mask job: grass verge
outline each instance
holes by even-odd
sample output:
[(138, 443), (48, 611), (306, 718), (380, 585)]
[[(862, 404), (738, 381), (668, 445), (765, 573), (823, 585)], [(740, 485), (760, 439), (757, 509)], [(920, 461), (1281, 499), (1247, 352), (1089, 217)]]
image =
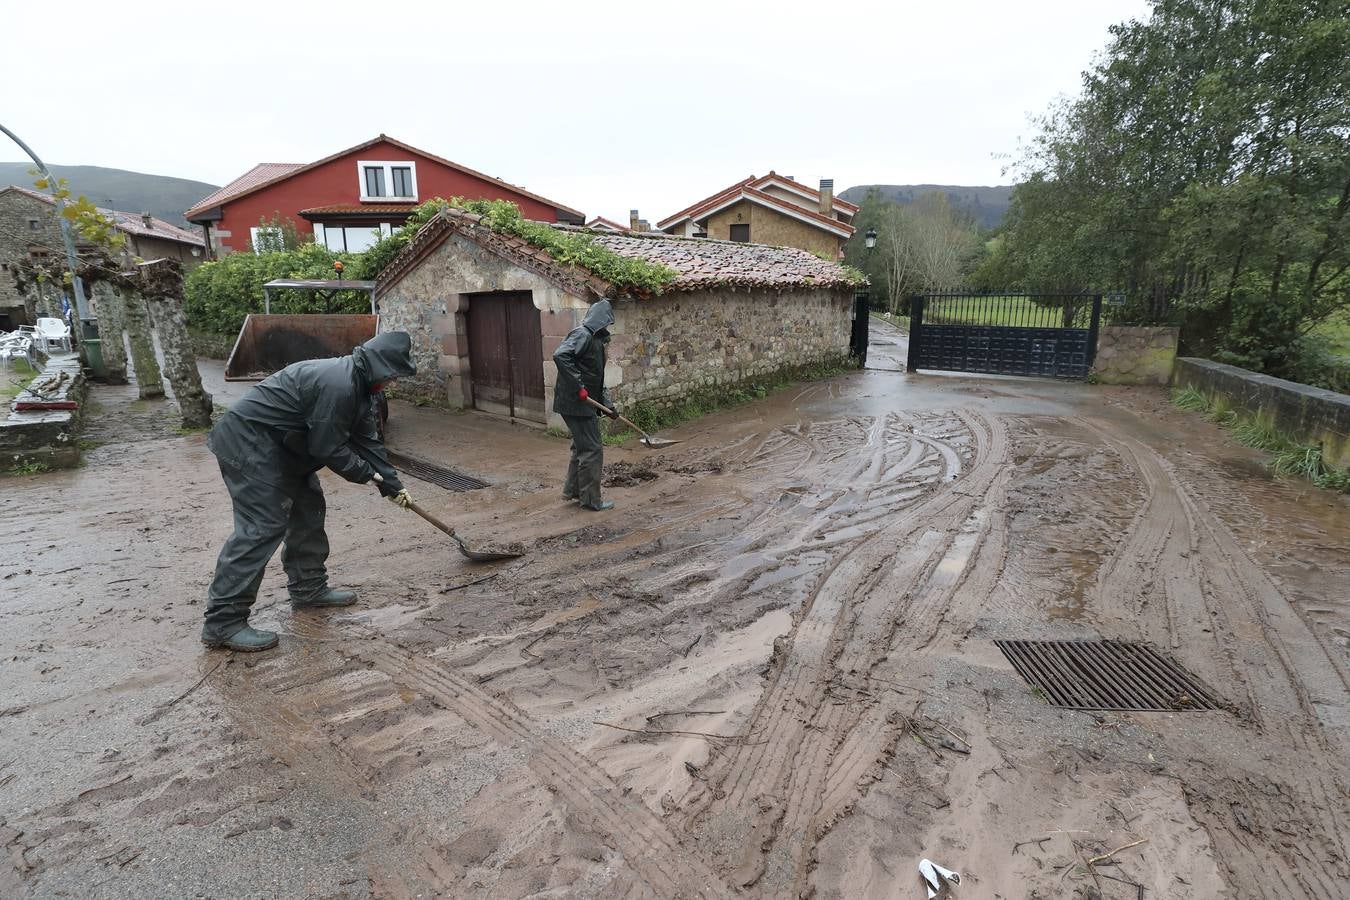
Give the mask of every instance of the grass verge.
[(26, 388), (38, 372), (29, 366), (26, 360), (20, 359), (10, 360), (10, 367), (3, 371), (4, 376), (0, 383), (0, 403), (7, 404)]
[(1172, 391), (1172, 404), (1182, 409), (1202, 413), (1210, 420), (1230, 430), (1238, 443), (1268, 453), (1267, 467), (1277, 475), (1303, 478), (1322, 488), (1350, 494), (1350, 470), (1340, 470), (1325, 464), (1320, 446), (1300, 443), (1263, 418), (1242, 416), (1232, 409), (1226, 398), (1219, 394), (1212, 398), (1190, 386)]

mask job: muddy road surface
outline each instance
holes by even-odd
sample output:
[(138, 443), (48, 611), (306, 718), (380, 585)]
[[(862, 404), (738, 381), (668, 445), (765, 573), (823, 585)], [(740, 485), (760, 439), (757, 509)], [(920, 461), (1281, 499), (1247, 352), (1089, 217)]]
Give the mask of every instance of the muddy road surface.
[[(327, 476), (332, 583), (361, 591), (360, 605), (332, 614), (291, 612), (276, 562), (266, 576), (253, 619), (283, 634), (279, 649), (250, 657), (203, 650), (197, 642), (206, 584), (230, 522), (228, 499), (201, 435), (177, 435), (165, 408), (102, 388), (84, 469), (0, 481), (0, 672), (0, 897), (924, 897), (917, 866), (924, 857), (961, 873), (963, 897), (1213, 898), (1350, 896), (1350, 698), (1350, 509), (1345, 498), (1265, 474), (1258, 458), (1197, 417), (1170, 409), (1162, 392), (1021, 380), (911, 376), (878, 368), (815, 383), (671, 431), (686, 443), (657, 454), (632, 443), (606, 451), (611, 513), (585, 513), (559, 499), (566, 441), (476, 414), (451, 415), (395, 403), (389, 442), (401, 452), (484, 479), (489, 488), (458, 494), (409, 478), (414, 497), (474, 541), (525, 541), (528, 557), (484, 566), (466, 562), (440, 533), (367, 490)], [(1017, 674), (994, 641), (1100, 639), (1144, 642), (1191, 672), (1221, 699), (1220, 711), (1120, 712), (1057, 709)]]

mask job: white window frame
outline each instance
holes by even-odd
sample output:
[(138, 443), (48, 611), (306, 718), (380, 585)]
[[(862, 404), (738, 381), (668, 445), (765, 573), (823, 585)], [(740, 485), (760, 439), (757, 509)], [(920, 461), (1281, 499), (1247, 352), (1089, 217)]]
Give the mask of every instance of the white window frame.
[[(416, 202), (418, 198), (418, 188), (416, 162), (411, 160), (403, 161), (375, 160), (360, 160), (356, 162), (360, 202)], [(369, 167), (378, 167), (384, 169), (384, 178), (387, 189), (391, 191), (393, 186), (392, 169), (397, 167), (410, 169), (412, 197), (389, 196), (373, 197), (366, 193), (365, 169)]]
[[(280, 245), (284, 243), (284, 236), (283, 229), (277, 226), (255, 226), (250, 228), (250, 242), (255, 255), (263, 255), (259, 247), (258, 239), (261, 232), (274, 233)], [(278, 248), (284, 250), (284, 244)]]

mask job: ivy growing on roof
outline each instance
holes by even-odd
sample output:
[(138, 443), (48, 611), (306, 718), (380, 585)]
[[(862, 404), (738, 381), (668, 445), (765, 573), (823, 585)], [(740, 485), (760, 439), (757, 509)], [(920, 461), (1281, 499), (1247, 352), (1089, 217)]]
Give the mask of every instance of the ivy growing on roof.
[(658, 263), (623, 256), (599, 244), (586, 234), (559, 230), (546, 224), (525, 219), (516, 204), (503, 200), (467, 200), (456, 197), (449, 200), (435, 198), (418, 206), (404, 225), (392, 235), (380, 241), (364, 253), (360, 278), (373, 279), (393, 261), (422, 227), (443, 210), (453, 207), (480, 216), (484, 225), (499, 233), (514, 236), (544, 250), (561, 263), (580, 267), (609, 282), (621, 291), (659, 293), (678, 276), (676, 271)]

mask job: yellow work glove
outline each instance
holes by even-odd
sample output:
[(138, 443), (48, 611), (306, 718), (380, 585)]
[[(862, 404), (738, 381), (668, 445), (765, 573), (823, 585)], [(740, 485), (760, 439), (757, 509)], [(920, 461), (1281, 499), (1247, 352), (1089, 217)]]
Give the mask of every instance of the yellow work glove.
[(392, 496), (388, 498), (391, 502), (400, 507), (406, 509), (411, 507), (413, 501), (405, 487)]

